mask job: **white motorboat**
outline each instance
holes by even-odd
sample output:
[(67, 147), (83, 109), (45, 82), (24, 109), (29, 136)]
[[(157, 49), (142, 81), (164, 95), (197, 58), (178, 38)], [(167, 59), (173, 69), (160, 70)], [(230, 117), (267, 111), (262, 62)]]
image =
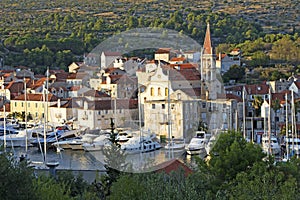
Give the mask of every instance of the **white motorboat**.
[(97, 151), (102, 150), (104, 146), (107, 146), (111, 144), (111, 142), (109, 140), (109, 135), (107, 134), (103, 135), (101, 135), (97, 137), (92, 141), (94, 142), (86, 142), (82, 144), (82, 148), (86, 151)]
[[(6, 143), (6, 147), (20, 147), (31, 146), (31, 144), (30, 142), (34, 140), (34, 139), (30, 130), (15, 130), (14, 133), (7, 134), (5, 137)], [(4, 141), (4, 135), (2, 136), (0, 136), (0, 141), (3, 145)], [(27, 138), (27, 142), (26, 144), (26, 140)], [(27, 137), (26, 135), (27, 132)]]
[(284, 139), (284, 143), (282, 145), (285, 149), (285, 151), (287, 151), (286, 144), (288, 144), (288, 148), (289, 154), (288, 156), (290, 157), (294, 155), (300, 155), (300, 138), (287, 137), (287, 138), (285, 137)]
[(128, 153), (142, 153), (147, 152), (154, 151), (161, 148), (162, 147), (161, 144), (156, 141), (153, 137), (149, 136), (143, 136), (139, 137), (133, 137), (126, 142), (122, 144), (121, 145), (121, 149)]
[(200, 154), (205, 152), (205, 147), (209, 141), (210, 135), (203, 131), (196, 131), (196, 135), (192, 138), (186, 149), (187, 153), (187, 154), (192, 155)]
[(165, 153), (168, 154), (173, 154), (180, 155), (184, 154), (186, 150), (185, 151), (186, 146), (184, 142), (178, 142), (172, 141), (168, 143), (164, 146)]
[(264, 134), (262, 138), (262, 146), (263, 152), (268, 153), (270, 149), (270, 153), (276, 155), (280, 153), (281, 152), (281, 148), (277, 139), (274, 135), (271, 135), (269, 139), (269, 136), (266, 134)]
[(130, 135), (128, 131), (122, 131), (124, 132), (119, 132), (116, 139), (117, 139), (118, 142), (121, 143), (127, 142), (129, 139), (133, 137), (131, 133)]
[(82, 144), (87, 143), (92, 143), (94, 139), (98, 137), (100, 135), (92, 134), (84, 134), (78, 137), (72, 138), (70, 138), (65, 140), (61, 140), (53, 143), (52, 145), (56, 147), (56, 148), (63, 149), (83, 150)]

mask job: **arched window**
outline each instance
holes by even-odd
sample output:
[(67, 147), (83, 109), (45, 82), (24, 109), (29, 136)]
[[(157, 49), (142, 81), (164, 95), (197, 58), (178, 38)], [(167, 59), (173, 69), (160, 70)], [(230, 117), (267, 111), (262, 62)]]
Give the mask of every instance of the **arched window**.
[(168, 96), (168, 88), (165, 88), (165, 96)]
[(151, 87), (150, 94), (152, 96), (154, 96), (154, 89), (155, 88)]
[(159, 86), (158, 91), (158, 96), (161, 96), (161, 88)]

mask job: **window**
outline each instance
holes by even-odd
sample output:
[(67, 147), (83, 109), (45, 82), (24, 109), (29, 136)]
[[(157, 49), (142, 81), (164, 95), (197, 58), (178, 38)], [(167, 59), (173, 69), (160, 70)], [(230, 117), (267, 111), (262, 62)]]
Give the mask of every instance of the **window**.
[(165, 88), (165, 96), (168, 96), (168, 88)]
[(15, 102), (15, 107), (17, 107), (17, 102)]
[(165, 104), (162, 104), (162, 109), (165, 109)]
[(158, 91), (158, 96), (161, 96), (161, 88), (159, 86)]
[(30, 107), (30, 103), (28, 102), (27, 106)]
[(152, 109), (155, 109), (155, 104), (152, 104)]
[(155, 88), (151, 87), (150, 94), (152, 96), (154, 96), (154, 89)]
[(181, 93), (178, 93), (177, 95), (177, 99), (180, 100), (181, 100)]
[(22, 101), (21, 103), (21, 107), (24, 107), (24, 103)]
[(36, 109), (38, 106), (38, 104), (36, 102), (35, 105)]

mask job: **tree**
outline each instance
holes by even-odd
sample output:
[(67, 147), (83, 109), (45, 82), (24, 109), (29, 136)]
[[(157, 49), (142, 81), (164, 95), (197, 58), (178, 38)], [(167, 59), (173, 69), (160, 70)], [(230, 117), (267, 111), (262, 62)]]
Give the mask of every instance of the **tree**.
[(258, 162), (254, 164), (252, 168), (238, 174), (236, 179), (231, 182), (230, 190), (226, 193), (229, 195), (225, 198), (232, 199), (241, 199), (245, 200), (249, 199), (298, 199), (299, 187), (298, 181), (296, 177), (292, 176), (290, 168), (295, 164), (289, 163), (285, 163), (280, 166), (274, 166), (273, 162)]
[(255, 110), (255, 116), (259, 116), (261, 110), (261, 106), (263, 102), (263, 100), (261, 96), (256, 95), (255, 94), (254, 99), (252, 103), (252, 105)]
[(243, 78), (245, 75), (245, 68), (237, 65), (233, 65), (233, 67), (232, 65), (228, 71), (224, 73), (222, 77), (223, 77), (224, 82), (229, 82), (231, 80), (236, 80), (234, 81), (239, 82), (244, 79)]
[(275, 135), (277, 135), (276, 131), (277, 129), (276, 123), (277, 121), (277, 112), (281, 107), (280, 102), (276, 97), (276, 99), (272, 101), (271, 106), (271, 107), (273, 110), (275, 114), (275, 118), (274, 122), (275, 128)]
[(243, 171), (250, 167), (255, 163), (261, 160), (264, 156), (261, 147), (256, 144), (246, 142), (241, 133), (233, 131), (227, 131), (229, 132), (221, 133), (215, 145), (212, 149), (211, 154), (211, 158), (208, 162), (210, 170), (217, 176), (220, 181), (229, 181), (234, 179), (238, 173)]

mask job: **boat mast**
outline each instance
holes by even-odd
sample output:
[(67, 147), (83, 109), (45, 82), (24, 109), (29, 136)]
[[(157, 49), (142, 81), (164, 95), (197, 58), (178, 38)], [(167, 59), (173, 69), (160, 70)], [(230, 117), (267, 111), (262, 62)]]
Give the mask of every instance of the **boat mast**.
[(26, 80), (24, 76), (24, 89), (25, 99), (24, 97), (25, 103), (25, 151), (27, 154), (28, 148), (28, 142), (27, 127), (27, 95)]
[(286, 115), (286, 155), (288, 161), (289, 159), (289, 143), (288, 128), (288, 109), (287, 98), (287, 94), (286, 92), (285, 97)]
[[(171, 134), (170, 119), (170, 67), (167, 72), (168, 72), (168, 95), (167, 93), (168, 97), (168, 109), (167, 117), (168, 123), (167, 121), (168, 125), (168, 133), (169, 141), (169, 145), (171, 145), (171, 136), (172, 138)], [(171, 152), (169, 152), (169, 156), (171, 156), (170, 153)], [(169, 148), (169, 151), (170, 151), (171, 148)]]
[(272, 154), (271, 153), (271, 91), (269, 87), (269, 105), (268, 120), (268, 145), (269, 143), (268, 148), (268, 155)]
[(291, 109), (291, 116), (292, 132), (292, 153), (294, 153), (294, 139), (295, 141), (294, 132), (294, 111), (295, 113), (294, 106), (294, 94), (292, 89), (291, 92), (292, 96)]
[(243, 87), (242, 95), (243, 105), (243, 136), (245, 140), (246, 138), (246, 114), (245, 111), (246, 113), (245, 109), (246, 111), (245, 106), (245, 87)]
[(4, 87), (4, 85), (2, 85), (2, 89), (3, 88), (5, 92), (5, 96), (3, 98), (3, 104), (4, 118), (4, 152), (6, 152), (6, 112), (5, 103), (6, 95), (6, 91)]

